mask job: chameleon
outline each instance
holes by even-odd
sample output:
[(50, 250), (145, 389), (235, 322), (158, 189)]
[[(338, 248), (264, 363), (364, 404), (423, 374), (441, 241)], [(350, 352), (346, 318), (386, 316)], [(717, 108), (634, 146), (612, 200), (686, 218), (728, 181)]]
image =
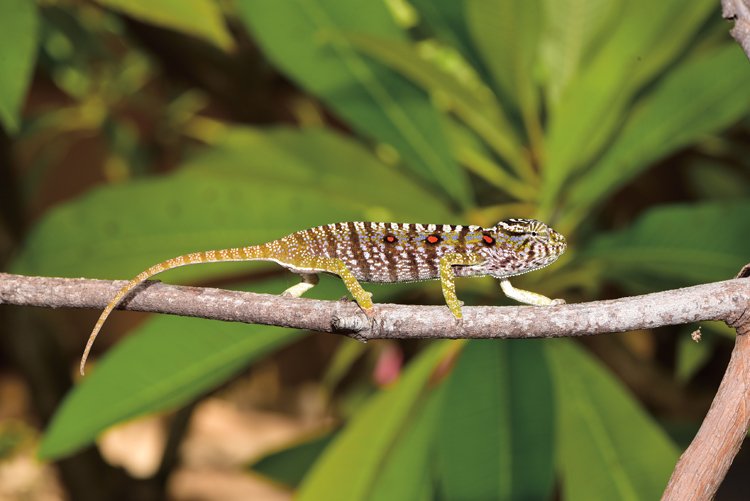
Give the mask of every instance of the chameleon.
[(318, 283), (318, 273), (327, 273), (339, 276), (358, 305), (370, 316), (373, 310), (372, 294), (363, 289), (359, 282), (393, 283), (440, 279), (446, 304), (457, 320), (462, 318), (461, 302), (455, 293), (455, 277), (488, 276), (500, 279), (501, 289), (507, 296), (520, 302), (535, 305), (562, 304), (564, 300), (548, 298), (534, 292), (514, 288), (507, 278), (542, 268), (554, 262), (566, 249), (565, 237), (542, 222), (530, 219), (506, 219), (491, 227), (452, 225), (369, 222), (347, 222), (328, 224), (296, 232), (276, 240), (257, 245), (192, 253), (176, 257), (154, 265), (139, 274), (122, 287), (104, 308), (89, 337), (80, 364), (81, 375), (93, 344), (108, 316), (131, 291), (150, 277), (170, 269), (193, 264), (233, 261), (272, 261), (301, 276), (301, 281), (283, 292), (285, 296), (300, 297)]

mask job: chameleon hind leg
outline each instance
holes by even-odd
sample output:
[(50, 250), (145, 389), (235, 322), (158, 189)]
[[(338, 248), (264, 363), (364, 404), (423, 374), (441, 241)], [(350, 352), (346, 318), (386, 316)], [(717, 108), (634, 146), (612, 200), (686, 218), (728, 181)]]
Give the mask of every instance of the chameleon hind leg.
[(350, 293), (358, 304), (366, 313), (370, 314), (373, 308), (372, 293), (365, 291), (351, 271), (341, 259), (318, 257), (313, 260), (312, 267), (319, 270), (335, 274), (340, 277)]
[(285, 290), (282, 294), (284, 296), (298, 298), (319, 283), (319, 276), (315, 273), (300, 273), (301, 281)]
[(563, 304), (566, 302), (562, 299), (551, 299), (543, 295), (522, 289), (518, 289), (513, 287), (508, 279), (501, 279), (500, 282), (501, 288), (506, 296), (519, 302), (537, 306), (542, 306)]
[(462, 302), (457, 298), (455, 290), (455, 274), (453, 266), (460, 265), (473, 265), (480, 264), (484, 260), (480, 257), (475, 255), (467, 254), (451, 253), (445, 255), (440, 259), (439, 266), (439, 270), (442, 290), (446, 303), (450, 310), (457, 319), (462, 319), (462, 312), (461, 310)]

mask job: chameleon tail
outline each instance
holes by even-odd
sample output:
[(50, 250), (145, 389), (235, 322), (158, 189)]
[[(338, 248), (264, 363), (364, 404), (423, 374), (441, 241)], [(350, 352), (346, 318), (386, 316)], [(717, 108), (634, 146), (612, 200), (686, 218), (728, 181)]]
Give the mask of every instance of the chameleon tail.
[(139, 274), (122, 287), (106, 306), (96, 323), (89, 337), (80, 362), (80, 374), (84, 375), (85, 365), (95, 340), (103, 325), (110, 314), (133, 289), (151, 277), (167, 270), (187, 265), (216, 262), (237, 261), (247, 261), (267, 259), (271, 253), (266, 244), (261, 245), (193, 253), (173, 258), (152, 266)]

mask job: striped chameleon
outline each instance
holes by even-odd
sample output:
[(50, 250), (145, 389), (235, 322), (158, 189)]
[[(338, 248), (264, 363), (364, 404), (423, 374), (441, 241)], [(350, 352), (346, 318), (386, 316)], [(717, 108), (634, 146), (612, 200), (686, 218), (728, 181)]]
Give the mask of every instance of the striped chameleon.
[(509, 297), (523, 303), (538, 305), (560, 304), (564, 301), (513, 287), (507, 278), (544, 267), (555, 261), (566, 249), (566, 239), (544, 223), (528, 219), (508, 219), (488, 228), (476, 226), (358, 222), (334, 223), (296, 232), (279, 239), (258, 245), (193, 253), (173, 258), (152, 266), (135, 277), (117, 292), (104, 309), (90, 334), (79, 368), (83, 374), (86, 361), (95, 340), (108, 316), (133, 289), (152, 276), (173, 268), (194, 264), (229, 261), (273, 261), (301, 276), (302, 281), (288, 289), (282, 294), (298, 298), (318, 282), (318, 273), (329, 273), (339, 276), (360, 307), (370, 315), (373, 309), (372, 294), (364, 290), (359, 282), (388, 283), (440, 279), (446, 304), (457, 319), (462, 319), (461, 302), (455, 294), (455, 277), (490, 276), (500, 279), (503, 292)]

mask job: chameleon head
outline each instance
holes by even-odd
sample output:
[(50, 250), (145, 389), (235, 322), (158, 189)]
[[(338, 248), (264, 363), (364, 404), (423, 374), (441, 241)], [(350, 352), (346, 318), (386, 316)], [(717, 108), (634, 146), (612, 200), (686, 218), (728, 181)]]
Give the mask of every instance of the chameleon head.
[(496, 257), (504, 265), (498, 266), (491, 274), (499, 278), (529, 272), (546, 266), (554, 262), (566, 249), (567, 245), (564, 236), (554, 230), (546, 224), (536, 220), (528, 219), (508, 219), (497, 223), (494, 228), (498, 243)]

